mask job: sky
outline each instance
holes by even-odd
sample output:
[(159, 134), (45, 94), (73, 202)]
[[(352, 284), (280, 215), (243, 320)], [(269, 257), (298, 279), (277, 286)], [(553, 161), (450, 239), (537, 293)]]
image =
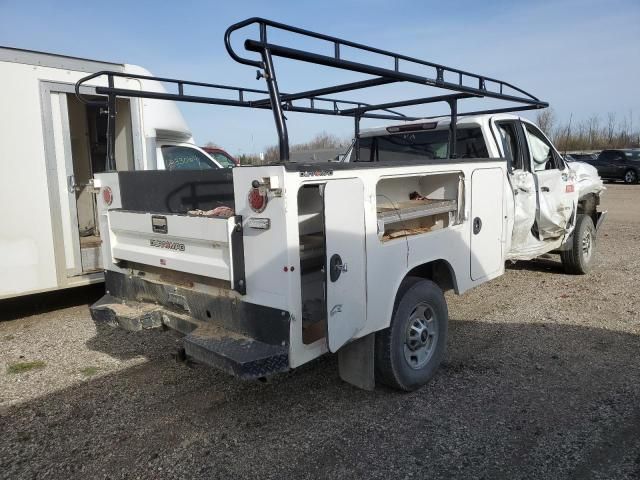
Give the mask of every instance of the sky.
[[(264, 89), (264, 80), (255, 80), (255, 69), (232, 61), (224, 48), (223, 35), (229, 25), (249, 17), (259, 16), (507, 81), (550, 103), (559, 122), (580, 121), (597, 115), (604, 121), (610, 111), (640, 126), (640, 0), (481, 1), (460, 0), (455, 2), (429, 1), (332, 0), (316, 1), (189, 1), (171, 2), (121, 1), (97, 2), (0, 0), (0, 45), (140, 65), (159, 76)], [(270, 111), (182, 103), (180, 107), (198, 143), (215, 142), (235, 155), (257, 153), (278, 142)], [(285, 60), (275, 60), (280, 91), (289, 93), (367, 78), (358, 74)], [(353, 120), (328, 116), (289, 113), (287, 117), (291, 144), (305, 142), (322, 131), (350, 139), (353, 134)], [(437, 93), (422, 86), (400, 84), (340, 96), (373, 103)], [(296, 48), (331, 54), (331, 45), (285, 36), (269, 38)], [(429, 115), (445, 113), (442, 106), (421, 106), (406, 110), (410, 115)], [(348, 59), (382, 64), (379, 58), (364, 57), (343, 49), (343, 55)], [(497, 103), (484, 101), (466, 108), (497, 107)], [(363, 127), (380, 125), (375, 121), (363, 121)]]

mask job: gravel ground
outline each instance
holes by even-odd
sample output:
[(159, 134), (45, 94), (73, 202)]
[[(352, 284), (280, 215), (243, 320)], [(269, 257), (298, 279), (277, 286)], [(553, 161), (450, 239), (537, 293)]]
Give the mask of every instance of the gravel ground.
[[(370, 394), (338, 381), (336, 359), (328, 356), (264, 384), (241, 382), (203, 366), (190, 367), (174, 361), (170, 354), (177, 340), (170, 334), (156, 331), (134, 334), (112, 329), (97, 332), (86, 306), (101, 293), (99, 287), (0, 304), (0, 353), (0, 477), (7, 478), (549, 478), (640, 478), (640, 254), (640, 186), (609, 185), (603, 202), (610, 215), (599, 238), (597, 266), (588, 277), (563, 275), (557, 260), (526, 261), (508, 269), (505, 275), (460, 297), (449, 295), (451, 321), (448, 358), (435, 379), (420, 391), (404, 394), (381, 388)], [(44, 362), (27, 371), (8, 373), (15, 362)]]

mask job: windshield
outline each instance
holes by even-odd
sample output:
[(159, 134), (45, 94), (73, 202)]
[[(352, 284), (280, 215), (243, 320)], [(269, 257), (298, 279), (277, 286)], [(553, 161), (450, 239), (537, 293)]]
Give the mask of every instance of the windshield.
[[(449, 157), (448, 147), (449, 137), (449, 130), (434, 130), (372, 137), (360, 138), (360, 162), (382, 161), (396, 161), (419, 162), (428, 159), (445, 159)], [(458, 128), (457, 133), (456, 150), (458, 158), (488, 158), (488, 152), (480, 127), (474, 128)]]
[(218, 168), (210, 158), (198, 150), (185, 146), (163, 145), (161, 149), (164, 160), (166, 170), (205, 170)]

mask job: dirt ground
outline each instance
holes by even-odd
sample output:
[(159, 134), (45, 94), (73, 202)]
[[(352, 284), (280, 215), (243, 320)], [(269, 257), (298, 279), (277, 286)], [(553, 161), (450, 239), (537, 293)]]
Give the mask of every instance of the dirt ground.
[(171, 334), (155, 331), (136, 334), (111, 329), (97, 332), (87, 308), (100, 294), (100, 287), (0, 303), (0, 370), (0, 478), (354, 478), (568, 478), (585, 479), (640, 478), (640, 186), (609, 185), (603, 201), (610, 214), (598, 240), (598, 261), (589, 276), (564, 275), (557, 259), (525, 262), (509, 267), (505, 275), (462, 296), (448, 295), (451, 319), (447, 360), (436, 377), (427, 387), (407, 395), (379, 387), (375, 392), (362, 392), (338, 380), (336, 360), (329, 356), (265, 383), (244, 383), (209, 368), (176, 363), (170, 355), (177, 341)]

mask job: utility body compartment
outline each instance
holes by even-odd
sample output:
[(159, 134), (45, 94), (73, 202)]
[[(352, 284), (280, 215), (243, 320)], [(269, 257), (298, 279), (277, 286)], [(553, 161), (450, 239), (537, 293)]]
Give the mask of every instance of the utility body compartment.
[[(459, 293), (501, 273), (504, 265), (494, 259), (503, 255), (502, 197), (488, 201), (483, 192), (504, 190), (507, 169), (503, 160), (438, 160), (425, 164), (376, 164), (276, 165), (213, 171), (153, 172), (125, 172), (100, 174), (95, 181), (103, 194), (98, 195), (101, 228), (108, 233), (104, 252), (108, 295), (92, 308), (94, 318), (134, 330), (164, 325), (185, 334), (184, 346), (189, 356), (243, 378), (254, 378), (296, 367), (328, 351), (339, 351), (345, 344), (387, 327), (400, 283), (410, 271), (435, 262), (450, 273), (452, 287)], [(493, 227), (479, 252), (473, 252), (472, 214)], [(190, 216), (193, 210), (210, 211), (218, 206), (232, 209), (230, 217)], [(253, 210), (249, 201), (252, 192), (265, 196), (266, 204), (262, 210)], [(483, 188), (473, 187), (475, 178), (482, 178)], [(487, 248), (496, 251), (488, 257)]]

